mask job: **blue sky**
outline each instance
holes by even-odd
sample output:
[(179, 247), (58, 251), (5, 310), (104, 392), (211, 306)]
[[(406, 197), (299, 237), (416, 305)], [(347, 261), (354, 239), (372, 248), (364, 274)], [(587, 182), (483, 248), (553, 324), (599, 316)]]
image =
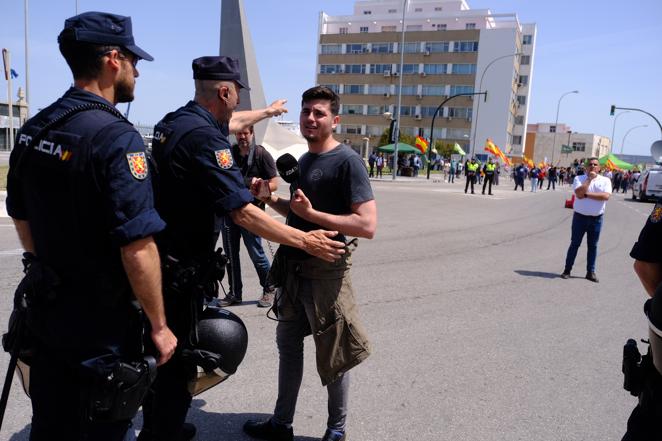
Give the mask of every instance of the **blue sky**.
[[(611, 136), (613, 120), (608, 114), (611, 103), (624, 107), (642, 108), (662, 119), (662, 0), (583, 0), (467, 0), (472, 9), (491, 9), (493, 13), (517, 13), (521, 22), (535, 22), (539, 28), (528, 122), (554, 122), (558, 98), (567, 91), (577, 90), (581, 93), (563, 98), (559, 120), (570, 125), (574, 131)], [(166, 113), (185, 103), (192, 95), (191, 60), (199, 56), (218, 54), (221, 0), (166, 1), (146, 0), (116, 0), (112, 2), (97, 0), (78, 0), (79, 11), (103, 10), (132, 16), (137, 43), (155, 57), (155, 63), (139, 63), (140, 76), (130, 118), (136, 123), (153, 124)], [(244, 0), (267, 101), (286, 97), (291, 113), (287, 118), (297, 120), (301, 91), (314, 84), (318, 18), (320, 10), (335, 15), (352, 14), (354, 1), (350, 0)], [(71, 83), (70, 73), (57, 48), (56, 39), (65, 19), (75, 13), (76, 2), (72, 0), (30, 0), (30, 91), (33, 111), (57, 99)], [(3, 0), (0, 10), (3, 24), (0, 28), (0, 46), (11, 50), (13, 67), (21, 76), (14, 81), (14, 88), (24, 85), (24, 55), (23, 0)], [(620, 151), (623, 136), (630, 128), (645, 124), (649, 127), (635, 129), (628, 135), (624, 153), (648, 154), (651, 142), (662, 138), (662, 134), (655, 121), (642, 113), (630, 112), (619, 117), (616, 127), (615, 152)], [(6, 100), (6, 83), (2, 81), (0, 99)]]

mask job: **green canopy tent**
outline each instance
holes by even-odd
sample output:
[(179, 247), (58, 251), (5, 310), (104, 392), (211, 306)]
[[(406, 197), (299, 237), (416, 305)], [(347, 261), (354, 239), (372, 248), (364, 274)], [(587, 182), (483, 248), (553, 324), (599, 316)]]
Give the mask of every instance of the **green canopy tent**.
[[(404, 143), (398, 143), (398, 153), (410, 153), (421, 154), (421, 151), (414, 147), (408, 144)], [(377, 150), (381, 152), (390, 153), (394, 153), (394, 144), (389, 144), (380, 147), (379, 146)]]
[(458, 143), (454, 143), (453, 150), (453, 152), (459, 154), (463, 156), (467, 154), (466, 153), (461, 147)]
[(605, 168), (608, 160), (610, 160), (614, 165), (620, 169), (626, 170), (630, 170), (635, 166), (619, 159), (614, 155), (610, 153), (610, 154), (604, 156), (598, 159), (600, 164), (602, 168)]

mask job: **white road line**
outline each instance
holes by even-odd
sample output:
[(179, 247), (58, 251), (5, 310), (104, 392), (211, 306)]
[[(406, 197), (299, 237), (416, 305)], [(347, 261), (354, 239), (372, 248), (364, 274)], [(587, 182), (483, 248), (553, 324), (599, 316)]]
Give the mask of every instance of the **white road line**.
[(11, 250), (0, 250), (0, 255), (20, 255), (25, 251), (22, 249), (15, 249)]

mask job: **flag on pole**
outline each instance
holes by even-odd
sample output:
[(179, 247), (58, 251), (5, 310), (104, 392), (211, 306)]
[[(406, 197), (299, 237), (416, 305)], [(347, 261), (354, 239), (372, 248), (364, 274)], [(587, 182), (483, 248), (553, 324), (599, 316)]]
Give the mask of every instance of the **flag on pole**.
[(607, 159), (606, 164), (607, 168), (610, 170), (619, 170), (619, 169), (611, 159)]
[(488, 138), (486, 142), (485, 149), (487, 151), (491, 153), (502, 160), (503, 162), (509, 166), (513, 165), (509, 158), (505, 155), (501, 149), (497, 146)]
[(416, 148), (421, 151), (422, 154), (425, 154), (427, 150), (428, 146), (428, 145), (427, 141), (423, 138), (419, 136), (416, 137), (415, 146)]

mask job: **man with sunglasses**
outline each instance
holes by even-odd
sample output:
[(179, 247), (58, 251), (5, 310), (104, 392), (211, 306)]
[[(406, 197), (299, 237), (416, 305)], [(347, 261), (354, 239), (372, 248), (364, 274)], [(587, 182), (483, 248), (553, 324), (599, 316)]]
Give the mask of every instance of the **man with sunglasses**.
[(601, 168), (597, 157), (588, 158), (586, 173), (575, 177), (573, 184), (574, 193), (576, 197), (574, 204), (574, 212), (571, 231), (571, 242), (567, 252), (565, 268), (561, 275), (562, 279), (568, 279), (580, 245), (586, 233), (587, 239), (587, 270), (585, 278), (595, 283), (599, 281), (595, 273), (595, 268), (597, 253), (597, 247), (601, 230), (606, 203), (612, 192), (611, 180), (599, 174)]
[[(132, 300), (137, 298), (151, 326), (151, 337), (162, 365), (173, 355), (177, 340), (166, 323), (162, 295), (159, 257), (153, 236), (165, 228), (165, 223), (154, 209), (151, 175), (142, 138), (129, 121), (115, 108), (116, 103), (133, 101), (138, 59), (154, 60), (133, 42), (131, 18), (102, 12), (87, 12), (68, 19), (58, 38), (59, 48), (73, 74), (74, 84), (62, 97), (29, 120), (18, 134), (16, 146), (11, 155), (8, 182), (7, 211), (13, 219), (21, 243), (26, 252), (26, 285), (31, 293), (26, 323), (31, 339), (29, 389), (33, 412), (30, 440), (123, 440), (133, 415), (96, 418), (112, 400), (110, 389), (102, 389), (100, 397), (92, 394), (108, 375), (95, 377), (83, 366), (102, 365), (102, 360), (136, 360), (142, 358), (142, 320)], [(127, 402), (119, 399), (120, 408)]]

